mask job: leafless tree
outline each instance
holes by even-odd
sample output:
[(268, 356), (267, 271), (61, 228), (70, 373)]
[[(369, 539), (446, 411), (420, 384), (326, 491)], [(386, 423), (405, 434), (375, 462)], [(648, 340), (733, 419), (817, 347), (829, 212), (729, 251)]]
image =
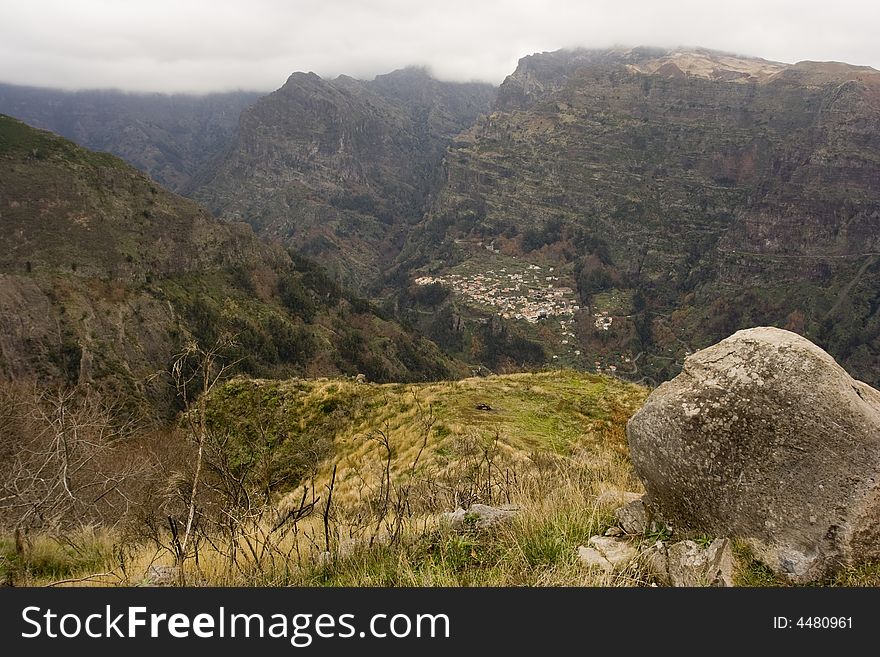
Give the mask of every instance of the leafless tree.
[(136, 471), (135, 461), (122, 453), (118, 441), (130, 433), (131, 426), (120, 424), (110, 404), (84, 387), (42, 389), (34, 388), (29, 395), (18, 397), (13, 410), (20, 433), (17, 444), (4, 460), (0, 496), (0, 507), (3, 519), (18, 531), (35, 530), (51, 531), (95, 522), (111, 527), (127, 513), (131, 502), (122, 484)]
[(177, 519), (169, 514), (169, 524), (172, 535), (172, 545), (182, 584), (184, 576), (183, 563), (190, 555), (191, 547), (197, 559), (197, 548), (193, 548), (200, 485), (208, 440), (207, 397), (237, 362), (226, 362), (226, 352), (234, 346), (234, 337), (222, 336), (210, 347), (204, 348), (193, 340), (175, 357), (170, 372), (175, 390), (184, 407), (182, 417), (187, 429), (187, 436), (194, 443), (196, 450), (194, 470), (187, 497), (185, 525), (181, 536)]

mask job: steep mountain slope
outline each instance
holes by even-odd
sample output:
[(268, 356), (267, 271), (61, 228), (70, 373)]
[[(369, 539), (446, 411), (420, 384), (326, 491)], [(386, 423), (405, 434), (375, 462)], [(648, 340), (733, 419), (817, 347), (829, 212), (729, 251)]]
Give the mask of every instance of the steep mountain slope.
[(260, 243), (247, 225), (221, 222), (195, 203), (172, 194), (113, 156), (87, 151), (66, 140), (0, 114), (0, 378), (97, 385), (133, 408), (169, 412), (168, 383), (153, 375), (167, 368), (175, 354), (192, 338), (209, 348), (224, 333), (235, 336), (237, 345), (226, 354), (242, 371), (257, 375), (363, 373), (373, 380), (425, 380), (460, 373), (460, 367), (441, 356), (435, 346), (376, 314), (367, 303), (344, 292), (316, 266), (275, 246)]
[[(540, 267), (550, 291), (546, 321), (535, 316), (536, 323), (510, 321), (534, 333), (541, 326), (551, 354), (571, 364), (606, 367), (640, 378), (664, 379), (676, 373), (684, 355), (747, 325), (772, 324), (800, 331), (824, 346), (857, 376), (874, 383), (880, 382), (880, 186), (880, 72), (865, 67), (811, 62), (788, 65), (706, 51), (633, 50), (563, 51), (526, 57), (501, 86), (494, 111), (456, 139), (446, 158), (446, 183), (423, 226), (413, 230), (399, 262), (412, 279), (457, 289), (451, 298), (464, 305), (514, 318), (518, 311), (494, 300), (514, 297), (512, 271)], [(493, 291), (456, 288), (455, 273), (485, 274), (492, 269)], [(455, 313), (443, 313), (433, 306), (422, 324), (441, 320), (455, 328), (461, 325)], [(576, 289), (581, 302), (564, 302), (568, 288)]]
[(194, 175), (210, 164), (228, 148), (232, 141), (241, 111), (258, 99), (262, 94), (255, 92), (232, 92), (201, 95), (128, 93), (106, 90), (81, 91), (75, 92), (0, 84), (0, 112), (17, 118), (35, 127), (51, 130), (89, 149), (110, 152), (150, 175), (155, 180), (173, 191), (185, 193)]
[(495, 91), (488, 85), (437, 82), (421, 69), (405, 69), (364, 82), (343, 76), (327, 81), (314, 74), (294, 73), (281, 89), (265, 97), (242, 113), (235, 147), (213, 172), (201, 178), (193, 196), (227, 219), (248, 221), (259, 233), (279, 239), (334, 269), (346, 283), (363, 289), (396, 254), (408, 227), (421, 219), (429, 197), (438, 182), (437, 169), (449, 140), (488, 108)]

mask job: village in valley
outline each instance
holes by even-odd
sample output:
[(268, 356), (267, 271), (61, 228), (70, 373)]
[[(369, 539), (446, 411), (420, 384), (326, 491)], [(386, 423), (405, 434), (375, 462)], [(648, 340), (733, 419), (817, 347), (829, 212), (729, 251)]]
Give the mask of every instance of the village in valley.
[[(631, 359), (622, 354), (610, 362), (586, 361), (575, 333), (576, 316), (582, 309), (570, 275), (553, 266), (525, 261), (515, 257), (505, 256), (492, 249), (492, 256), (466, 260), (445, 273), (417, 277), (413, 283), (422, 286), (438, 284), (448, 287), (465, 304), (508, 320), (528, 322), (556, 335), (555, 348), (548, 356), (550, 362), (564, 366), (592, 366), (598, 372), (614, 374), (618, 369), (614, 362), (628, 363)], [(609, 331), (619, 310), (617, 298), (605, 300), (600, 307), (585, 309), (590, 311), (590, 321), (597, 331)]]
[(443, 276), (423, 276), (415, 280), (416, 285), (444, 284), (471, 302), (500, 314), (503, 318), (522, 320), (532, 323), (552, 317), (571, 317), (580, 309), (572, 287), (559, 285), (559, 276), (554, 275), (554, 267), (548, 267), (546, 276), (539, 265), (530, 264), (518, 271), (505, 268), (489, 269), (482, 273), (471, 274), (453, 273)]

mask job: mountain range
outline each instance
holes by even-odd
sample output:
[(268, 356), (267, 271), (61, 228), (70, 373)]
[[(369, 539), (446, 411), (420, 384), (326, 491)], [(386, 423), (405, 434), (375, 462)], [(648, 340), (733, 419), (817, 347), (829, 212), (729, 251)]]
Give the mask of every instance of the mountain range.
[(0, 344), (0, 375), (8, 381), (79, 385), (96, 387), (132, 416), (163, 416), (174, 409), (174, 393), (166, 376), (176, 355), (192, 342), (211, 350), (225, 334), (235, 343), (222, 354), (250, 376), (319, 376), (361, 373), (376, 381), (426, 380), (454, 376), (465, 371), (429, 343), (378, 312), (370, 303), (340, 288), (318, 265), (280, 246), (260, 241), (247, 224), (220, 221), (194, 202), (174, 194), (113, 155), (91, 152), (51, 133), (37, 130), (0, 114)]
[(544, 268), (554, 267), (554, 285), (576, 289), (581, 304), (567, 345), (543, 339), (560, 357), (581, 350), (581, 366), (597, 365), (658, 382), (675, 374), (685, 356), (744, 327), (767, 324), (792, 329), (819, 342), (851, 371), (868, 381), (878, 382), (880, 281), (877, 244), (880, 204), (880, 71), (842, 64), (810, 62), (789, 65), (704, 51), (633, 50), (552, 52), (525, 58), (501, 86), (493, 111), (455, 139), (445, 161), (446, 180), (422, 225), (413, 230), (399, 262), (410, 272), (439, 276), (480, 270), (491, 245), (495, 271), (527, 261)]
[[(264, 97), (234, 93), (192, 100), (178, 113), (173, 100), (1, 88), (0, 109), (98, 148), (106, 148), (207, 207), (222, 223), (187, 205), (211, 231), (233, 231), (234, 249), (217, 233), (209, 250), (193, 244), (186, 275), (196, 275), (213, 252), (217, 268), (305, 257), (319, 263), (331, 284), (371, 300), (373, 310), (430, 350), (424, 334), (447, 353), (445, 368), (415, 368), (435, 375), (480, 365), (498, 372), (554, 364), (608, 372), (653, 384), (677, 374), (686, 355), (743, 327), (766, 324), (789, 328), (821, 344), (856, 376), (876, 385), (880, 380), (880, 250), (876, 245), (880, 207), (880, 71), (830, 62), (780, 63), (700, 49), (619, 48), (606, 50), (567, 50), (526, 56), (501, 86), (439, 82), (422, 69), (405, 69), (367, 81), (294, 73), (280, 89)], [(118, 278), (185, 275), (170, 265), (182, 258), (134, 241), (109, 264), (69, 246), (34, 245), (5, 230), (18, 277), (53, 262), (77, 261), (77, 277), (111, 271)], [(32, 168), (4, 184), (4, 196), (37, 180), (57, 185), (39, 157), (20, 152), (15, 166)], [(90, 99), (109, 119), (65, 123), (73, 113), (56, 97)], [(148, 194), (127, 192), (123, 225), (149, 221)], [(89, 193), (111, 200), (122, 184), (97, 167)], [(241, 296), (255, 302), (258, 285), (241, 289)], [(82, 227), (85, 251), (97, 227)], [(169, 246), (193, 231), (166, 234)], [(163, 159), (147, 153), (180, 153)], [(33, 270), (23, 274), (22, 257)]]
[(89, 149), (109, 152), (125, 160), (170, 190), (180, 193), (188, 190), (195, 175), (225, 153), (234, 138), (240, 113), (264, 94), (256, 92), (232, 92), (201, 95), (128, 93), (109, 90), (66, 91), (4, 84), (0, 83), (0, 113), (16, 117), (34, 127), (50, 130)]

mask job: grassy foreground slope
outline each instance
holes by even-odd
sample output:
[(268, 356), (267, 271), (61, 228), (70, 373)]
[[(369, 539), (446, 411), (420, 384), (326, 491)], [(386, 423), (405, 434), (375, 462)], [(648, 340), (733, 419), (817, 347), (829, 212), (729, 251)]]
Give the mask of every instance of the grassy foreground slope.
[(585, 453), (627, 459), (625, 422), (646, 398), (646, 389), (619, 380), (575, 371), (547, 371), (421, 384), (365, 384), (349, 379), (290, 380), (286, 381), (241, 379), (229, 381), (208, 399), (209, 420), (214, 431), (225, 431), (241, 441), (254, 440), (259, 427), (271, 427), (278, 435), (295, 436), (326, 455), (315, 474), (318, 482), (327, 480), (334, 465), (338, 472), (336, 495), (348, 498), (357, 494), (357, 489), (379, 485), (390, 448), (391, 481), (412, 474), (422, 483), (450, 469), (464, 444), (482, 450), (492, 449), (498, 461), (527, 471), (536, 459), (569, 459)]
[[(318, 445), (329, 420), (334, 426), (333, 436), (323, 448), (328, 455), (317, 469), (314, 486), (326, 497), (334, 469), (331, 557), (292, 573), (296, 583), (338, 586), (584, 585), (610, 583), (576, 563), (576, 547), (611, 524), (614, 502), (596, 502), (605, 491), (641, 490), (630, 465), (625, 436), (625, 422), (643, 402), (648, 390), (618, 380), (574, 371), (547, 371), (415, 385), (367, 385), (345, 380), (303, 381), (232, 381), (211, 398), (209, 405), (215, 422), (229, 427), (239, 417), (237, 429), (245, 433), (256, 423), (266, 426), (279, 416), (303, 433), (312, 433)], [(521, 509), (514, 521), (492, 532), (452, 532), (439, 522), (439, 513), (474, 503), (517, 505)], [(320, 526), (311, 529), (312, 543), (323, 549)], [(621, 584), (639, 584), (639, 576), (630, 573), (615, 581)], [(299, 493), (287, 497), (296, 504)]]
[[(625, 436), (625, 422), (643, 402), (649, 390), (611, 378), (564, 370), (419, 384), (369, 384), (348, 378), (275, 380), (233, 379), (214, 389), (206, 401), (209, 440), (204, 485), (199, 504), (198, 558), (183, 561), (183, 576), (165, 584), (267, 586), (649, 586), (657, 582), (645, 564), (638, 561), (611, 576), (586, 568), (577, 558), (577, 547), (615, 524), (613, 511), (620, 503), (619, 491), (641, 491), (630, 462)], [(32, 537), (24, 557), (17, 556), (11, 538), (0, 538), (0, 573), (14, 569), (15, 584), (136, 585), (157, 583), (153, 573), (175, 563), (168, 533), (138, 539), (129, 531), (83, 529), (58, 538), (46, 534)], [(485, 530), (452, 528), (441, 520), (441, 513), (475, 503), (516, 505), (519, 513), (509, 521)], [(747, 586), (782, 585), (739, 544), (737, 584)], [(845, 571), (826, 585), (878, 585), (880, 566), (866, 566)], [(249, 492), (217, 510), (229, 486)], [(187, 469), (174, 467), (167, 474), (169, 484), (185, 479)], [(662, 535), (651, 535), (638, 539), (651, 545)], [(265, 489), (267, 506), (259, 506)]]

